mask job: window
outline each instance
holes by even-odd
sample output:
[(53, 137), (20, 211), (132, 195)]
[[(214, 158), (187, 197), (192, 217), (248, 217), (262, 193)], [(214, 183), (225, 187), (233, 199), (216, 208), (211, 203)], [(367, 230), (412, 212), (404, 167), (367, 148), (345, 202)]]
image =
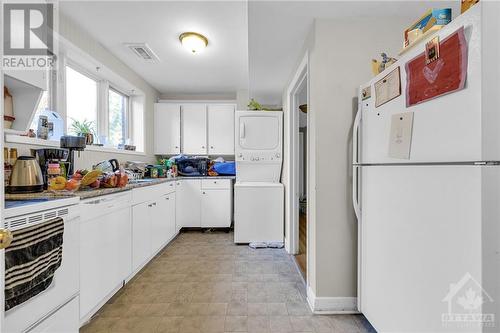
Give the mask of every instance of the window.
[(83, 65), (70, 62), (65, 68), (66, 76), (66, 111), (67, 133), (71, 135), (76, 135), (90, 131), (94, 136), (94, 143), (102, 145), (106, 148), (123, 148), (122, 145), (127, 144), (135, 145), (137, 151), (144, 152), (144, 101), (145, 95), (123, 79), (107, 70), (103, 71), (98, 68), (94, 71), (89, 64)]
[(69, 66), (66, 66), (66, 101), (67, 129), (68, 133), (76, 135), (83, 131), (87, 130), (94, 134), (97, 134), (97, 112), (98, 90), (98, 82), (92, 78), (76, 70)]
[(125, 144), (128, 137), (128, 124), (127, 126), (129, 97), (121, 93), (114, 89), (110, 88), (108, 94), (108, 140), (110, 144), (117, 146), (120, 144)]

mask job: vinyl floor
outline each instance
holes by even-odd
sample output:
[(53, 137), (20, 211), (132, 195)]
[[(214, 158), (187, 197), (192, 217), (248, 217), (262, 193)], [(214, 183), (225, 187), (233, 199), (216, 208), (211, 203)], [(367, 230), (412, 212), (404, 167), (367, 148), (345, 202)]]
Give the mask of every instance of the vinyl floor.
[(292, 257), (282, 249), (251, 249), (247, 246), (233, 244), (233, 233), (217, 232), (210, 233), (192, 232), (183, 232), (107, 303), (80, 332), (84, 333), (99, 332), (132, 332), (207, 333), (240, 332), (269, 333), (294, 332), (310, 333), (357, 332), (375, 332), (363, 315), (313, 315), (307, 303), (305, 286)]

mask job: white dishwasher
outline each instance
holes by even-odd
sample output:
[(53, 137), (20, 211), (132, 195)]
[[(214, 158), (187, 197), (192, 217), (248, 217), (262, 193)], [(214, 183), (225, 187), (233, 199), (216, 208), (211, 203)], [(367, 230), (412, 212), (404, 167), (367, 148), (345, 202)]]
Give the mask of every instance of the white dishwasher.
[(80, 233), (81, 237), (80, 262), (80, 323), (82, 324), (89, 320), (94, 313), (122, 286), (132, 270), (131, 256), (132, 252), (132, 239), (131, 204), (132, 200), (131, 191), (126, 191), (118, 193), (84, 200), (81, 203), (81, 224)]

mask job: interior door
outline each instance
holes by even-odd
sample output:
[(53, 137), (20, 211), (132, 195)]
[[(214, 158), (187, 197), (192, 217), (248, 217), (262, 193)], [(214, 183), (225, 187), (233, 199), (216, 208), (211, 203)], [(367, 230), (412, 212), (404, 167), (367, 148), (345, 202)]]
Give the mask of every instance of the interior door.
[(378, 332), (427, 332), (443, 330), (441, 315), (448, 312), (447, 304), (441, 300), (449, 293), (450, 284), (457, 282), (468, 272), (477, 279), (481, 279), (481, 208), (482, 204), (481, 187), (481, 166), (373, 166), (363, 167), (361, 172), (362, 186), (361, 198), (362, 206), (362, 275), (361, 279), (362, 311)]
[(208, 105), (208, 150), (209, 154), (234, 155), (234, 119), (235, 105)]
[(185, 154), (207, 154), (207, 119), (206, 104), (186, 104), (182, 106), (182, 152)]
[(154, 150), (155, 154), (179, 154), (181, 151), (181, 143), (180, 104), (161, 103), (156, 103), (154, 110)]

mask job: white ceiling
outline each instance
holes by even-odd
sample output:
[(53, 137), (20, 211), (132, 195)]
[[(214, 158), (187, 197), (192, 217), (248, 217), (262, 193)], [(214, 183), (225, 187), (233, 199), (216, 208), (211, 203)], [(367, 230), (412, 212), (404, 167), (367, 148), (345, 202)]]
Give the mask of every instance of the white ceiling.
[[(302, 51), (302, 47), (315, 18), (347, 18), (378, 17), (386, 19), (397, 16), (408, 18), (409, 25), (429, 8), (452, 7), (456, 17), (460, 1), (261, 1), (257, 0), (241, 1), (217, 1), (206, 0), (197, 2), (191, 1), (73, 1), (61, 2), (61, 11), (88, 32), (114, 54), (140, 75), (166, 97), (197, 95), (210, 96), (234, 96), (238, 89), (250, 89), (250, 96), (265, 104), (281, 104), (282, 91)], [(203, 54), (192, 55), (181, 47), (177, 37), (184, 31), (197, 31), (209, 38), (209, 46)], [(126, 42), (146, 42), (159, 57), (161, 63), (153, 64), (142, 62), (122, 44)]]
[[(454, 16), (460, 8), (460, 1), (386, 1), (382, 0), (374, 1), (331, 1), (252, 1), (248, 3), (249, 26), (249, 73), (250, 95), (263, 104), (280, 105), (285, 85), (301, 55), (303, 46), (308, 33), (312, 27), (315, 18), (349, 18), (378, 17), (388, 19), (392, 17), (399, 17), (408, 18), (408, 25), (415, 21), (427, 10), (431, 8), (442, 8), (451, 7)], [(400, 33), (403, 34), (403, 26)]]
[[(165, 96), (199, 94), (221, 96), (234, 96), (237, 89), (248, 89), (248, 41), (247, 6), (246, 2), (220, 2), (204, 1), (200, 2), (188, 1), (181, 2), (161, 1), (69, 1), (60, 3), (61, 12), (74, 21), (116, 56), (134, 70), (161, 93)], [(201, 33), (209, 39), (209, 45), (203, 53), (194, 55), (181, 47), (178, 37), (181, 32), (192, 31)], [(148, 63), (141, 60), (122, 44), (130, 42), (146, 42), (160, 59), (160, 63)]]

